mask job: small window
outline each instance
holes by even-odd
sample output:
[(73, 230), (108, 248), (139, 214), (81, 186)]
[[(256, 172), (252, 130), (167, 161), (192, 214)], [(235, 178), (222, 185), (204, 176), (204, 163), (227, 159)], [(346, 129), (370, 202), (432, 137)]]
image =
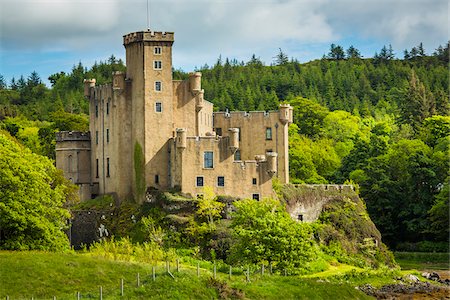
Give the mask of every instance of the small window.
[(196, 186), (199, 187), (203, 187), (204, 185), (204, 180), (203, 176), (197, 176), (196, 179)]
[(237, 127), (238, 131), (238, 140), (241, 141), (241, 128), (239, 127)]
[(69, 155), (68, 158), (68, 172), (72, 172), (73, 171), (72, 168), (73, 170), (72, 162), (73, 164), (72, 159), (72, 155)]
[(155, 91), (162, 91), (162, 85), (161, 81), (155, 81)]
[(110, 106), (110, 102), (108, 101), (106, 104), (106, 114), (109, 115)]
[(155, 105), (155, 112), (157, 112), (161, 113), (162, 111), (162, 103), (160, 102), (156, 102)]
[(96, 104), (95, 107), (95, 116), (97, 119), (98, 115), (98, 104)]
[(95, 139), (97, 145), (99, 140), (98, 130), (95, 132)]
[(266, 130), (266, 140), (272, 140), (272, 129), (271, 127), (267, 127)]
[(99, 178), (99, 161), (100, 160), (96, 159), (96, 178)]
[(106, 174), (107, 172), (106, 176), (109, 177), (110, 177), (110, 160), (111, 159), (107, 158), (107, 165)]
[(236, 150), (236, 152), (234, 154), (234, 161), (240, 161), (241, 159), (241, 152), (240, 150)]
[(215, 128), (216, 135), (218, 136), (222, 136), (222, 128)]
[(154, 69), (157, 70), (161, 70), (162, 68), (162, 61), (154, 61)]
[(252, 194), (252, 199), (259, 201), (260, 199), (260, 198), (259, 194)]
[(196, 197), (198, 200), (203, 200), (204, 199), (204, 195), (202, 194), (197, 194)]
[(154, 54), (157, 55), (161, 55), (162, 53), (162, 48), (160, 47), (154, 47)]
[(303, 216), (304, 215), (300, 214), (298, 216), (298, 221), (303, 221)]
[(225, 183), (224, 176), (218, 176), (217, 179), (217, 186), (220, 187), (224, 187)]
[(205, 151), (204, 154), (204, 168), (210, 169), (213, 168), (213, 152), (211, 151)]
[(106, 140), (108, 144), (110, 140), (109, 135), (109, 129), (106, 129)]
[(255, 185), (257, 185), (257, 178), (253, 178), (252, 180), (252, 184)]
[(159, 175), (155, 175), (155, 184), (159, 184)]

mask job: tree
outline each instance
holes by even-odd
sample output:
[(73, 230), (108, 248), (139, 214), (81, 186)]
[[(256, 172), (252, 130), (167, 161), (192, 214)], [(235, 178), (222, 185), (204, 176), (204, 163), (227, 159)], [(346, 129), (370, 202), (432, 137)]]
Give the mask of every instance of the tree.
[(288, 63), (289, 62), (289, 58), (288, 58), (287, 54), (284, 53), (280, 47), (279, 49), (279, 53), (276, 55), (275, 60), (275, 64), (278, 65), (284, 65)]
[(341, 60), (345, 58), (345, 53), (343, 47), (339, 45), (331, 44), (330, 46), (330, 50), (327, 56), (327, 58), (337, 60)]
[(424, 119), (434, 114), (436, 104), (433, 95), (427, 90), (423, 84), (418, 78), (413, 69), (411, 73), (409, 84), (406, 96), (401, 100), (400, 107), (401, 112), (400, 121), (403, 123), (409, 123), (417, 133)]
[(351, 59), (352, 58), (361, 58), (361, 54), (359, 50), (357, 49), (352, 45), (346, 50), (347, 58)]
[(33, 71), (30, 75), (27, 80), (27, 86), (32, 88), (42, 83), (41, 79), (37, 72), (35, 71)]
[(215, 228), (214, 220), (220, 217), (220, 215), (225, 205), (225, 204), (218, 201), (216, 196), (213, 191), (212, 187), (206, 186), (203, 189), (203, 193), (202, 197), (198, 200), (197, 204), (198, 208), (196, 212), (198, 216), (206, 218), (211, 231)]
[(7, 87), (6, 81), (5, 80), (3, 76), (3, 75), (0, 74), (0, 90), (6, 89)]
[(430, 232), (434, 235), (437, 240), (442, 241), (448, 242), (450, 234), (449, 225), (450, 222), (449, 217), (450, 213), (449, 206), (449, 200), (448, 198), (450, 193), (449, 184), (449, 178), (447, 178), (443, 186), (440, 191), (435, 197), (435, 201), (428, 213), (429, 215), (428, 217), (431, 223), (431, 227)]
[(311, 226), (306, 223), (298, 223), (291, 218), (284, 208), (278, 201), (271, 199), (265, 199), (258, 201), (251, 199), (233, 202), (237, 212), (233, 215), (232, 224), (233, 234), (235, 241), (230, 251), (231, 253), (229, 260), (233, 263), (247, 263), (258, 264), (262, 262), (267, 263), (271, 263), (280, 270), (297, 268), (308, 269), (308, 264), (319, 258), (318, 255), (319, 250), (312, 236), (313, 232)]
[(314, 101), (304, 98), (300, 97), (296, 97), (289, 102), (294, 110), (293, 119), (294, 117), (294, 122), (298, 127), (298, 131), (300, 134), (304, 134), (310, 137), (312, 137), (320, 135), (322, 130), (324, 118), (328, 115), (329, 111), (326, 107), (321, 105)]
[(49, 159), (35, 154), (15, 142), (5, 132), (0, 132), (0, 184), (1, 188), (0, 195), (0, 249), (19, 250), (59, 250), (68, 249), (69, 245), (67, 236), (62, 230), (66, 228), (67, 220), (70, 216), (69, 212), (62, 207), (69, 197), (74, 197), (76, 189), (62, 175), (61, 171), (57, 170)]

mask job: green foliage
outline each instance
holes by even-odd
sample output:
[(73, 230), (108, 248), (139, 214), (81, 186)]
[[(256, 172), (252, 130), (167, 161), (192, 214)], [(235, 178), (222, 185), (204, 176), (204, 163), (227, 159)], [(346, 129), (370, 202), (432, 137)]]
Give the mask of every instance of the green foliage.
[(205, 186), (202, 191), (203, 195), (197, 202), (198, 209), (197, 209), (196, 213), (201, 219), (202, 217), (206, 218), (211, 230), (215, 229), (214, 228), (214, 220), (220, 217), (225, 204), (218, 201), (216, 196), (213, 191), (213, 187)]
[(0, 195), (0, 233), (2, 237), (0, 241), (0, 249), (8, 249), (27, 250), (31, 249), (52, 250), (63, 250), (69, 248), (68, 239), (62, 230), (66, 228), (66, 222), (70, 215), (63, 207), (69, 197), (74, 198), (73, 185), (63, 178), (61, 171), (56, 170), (51, 161), (44, 157), (34, 154), (29, 150), (19, 145), (7, 134), (0, 131), (0, 184), (1, 188)]
[[(428, 212), (431, 225), (429, 232), (435, 236), (437, 240), (448, 242), (450, 234), (449, 226), (450, 222), (449, 217), (450, 213), (449, 204), (449, 197), (450, 193), (449, 184), (449, 180), (447, 179), (440, 191), (435, 197), (435, 201), (432, 207)], [(448, 243), (446, 247), (448, 248)]]
[(292, 272), (318, 271), (313, 269), (318, 266), (317, 262), (321, 260), (319, 254), (320, 251), (312, 238), (313, 232), (313, 227), (305, 223), (298, 223), (292, 220), (278, 201), (270, 199), (263, 199), (262, 201), (250, 200), (243, 200), (234, 203), (236, 210), (232, 222), (233, 235), (236, 243), (232, 244), (230, 261), (243, 264), (257, 264), (263, 262), (268, 262), (273, 264), (273, 266), (279, 270), (288, 269)]
[(406, 270), (410, 269), (425, 270), (447, 270), (450, 263), (450, 257), (448, 252), (439, 253), (431, 252), (394, 252), (395, 258), (401, 267)]
[(319, 238), (324, 252), (333, 257), (339, 261), (362, 267), (378, 267), (381, 265), (394, 266), (395, 263), (392, 255), (381, 241), (381, 234), (375, 226), (367, 213), (364, 203), (358, 197), (344, 198), (336, 198), (328, 202), (324, 207), (322, 213), (319, 218), (320, 224), (318, 232)]

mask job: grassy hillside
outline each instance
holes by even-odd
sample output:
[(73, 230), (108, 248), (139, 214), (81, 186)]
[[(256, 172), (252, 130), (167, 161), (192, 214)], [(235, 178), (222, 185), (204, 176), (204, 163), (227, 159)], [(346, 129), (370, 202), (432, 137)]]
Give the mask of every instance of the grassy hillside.
[[(50, 298), (54, 296), (58, 299), (74, 299), (78, 290), (84, 298), (99, 298), (99, 287), (102, 286), (104, 299), (121, 299), (120, 294), (120, 279), (124, 278), (124, 287), (125, 299), (216, 299), (220, 298), (251, 299), (275, 299), (281, 296), (285, 299), (329, 299), (333, 298), (346, 299), (365, 299), (369, 297), (354, 288), (351, 283), (331, 279), (327, 282), (313, 278), (303, 278), (298, 276), (252, 275), (251, 282), (247, 283), (243, 275), (234, 275), (230, 281), (225, 273), (218, 273), (216, 280), (212, 279), (212, 272), (202, 269), (200, 278), (196, 274), (196, 268), (188, 265), (181, 265), (179, 274), (173, 268), (174, 279), (165, 273), (163, 263), (158, 265), (156, 271), (156, 281), (152, 280), (152, 266), (147, 264), (119, 262), (91, 256), (87, 254), (67, 253), (63, 254), (40, 252), (15, 252), (1, 251), (0, 256), (0, 297), (4, 299), (8, 295), (11, 299)], [(141, 285), (137, 287), (136, 276), (139, 272)]]

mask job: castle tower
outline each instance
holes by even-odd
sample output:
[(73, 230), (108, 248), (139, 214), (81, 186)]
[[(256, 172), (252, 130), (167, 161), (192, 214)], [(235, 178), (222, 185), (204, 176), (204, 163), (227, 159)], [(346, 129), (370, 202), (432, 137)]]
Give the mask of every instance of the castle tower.
[[(169, 156), (168, 139), (173, 136), (174, 125), (173, 114), (172, 54), (172, 45), (174, 41), (174, 34), (167, 32), (140, 31), (125, 35), (123, 40), (126, 51), (127, 78), (131, 83), (131, 139), (133, 148), (142, 148), (144, 160), (143, 165), (145, 177), (145, 185), (160, 188), (168, 188), (170, 181), (170, 174), (168, 166)], [(134, 178), (139, 175), (135, 171)]]
[(56, 133), (56, 167), (61, 170), (63, 170), (64, 177), (68, 179), (73, 183), (79, 186), (79, 196), (81, 200), (91, 199), (91, 152), (90, 136), (89, 133), (64, 131)]

